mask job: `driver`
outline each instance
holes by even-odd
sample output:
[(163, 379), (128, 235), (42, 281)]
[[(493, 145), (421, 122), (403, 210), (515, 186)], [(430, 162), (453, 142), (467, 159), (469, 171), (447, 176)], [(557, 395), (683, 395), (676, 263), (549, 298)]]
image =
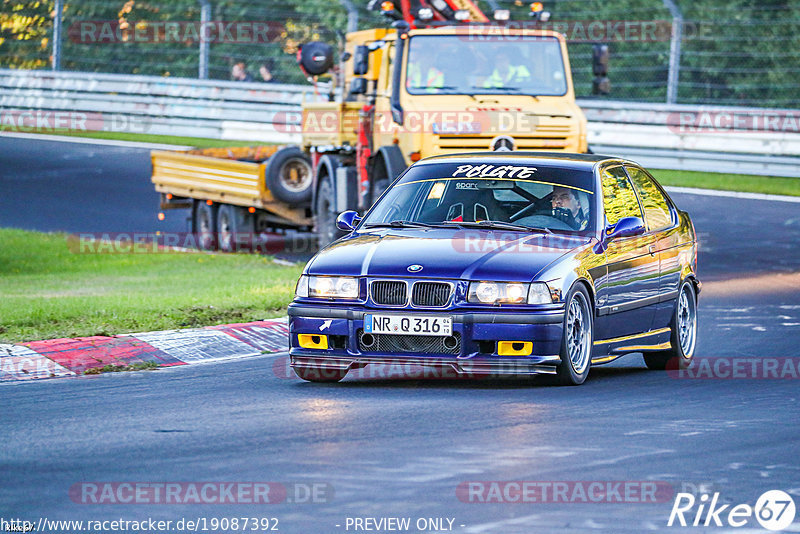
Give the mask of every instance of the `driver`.
[(520, 56), (519, 52), (513, 47), (507, 46), (499, 50), (495, 57), (495, 69), (483, 84), (484, 88), (501, 88), (510, 85), (528, 82), (531, 76), (529, 70), (523, 65), (512, 65), (512, 59)]
[(585, 229), (588, 223), (588, 218), (582, 208), (576, 191), (568, 187), (554, 186), (551, 198), (552, 216), (560, 220), (568, 225), (575, 230), (581, 230)]

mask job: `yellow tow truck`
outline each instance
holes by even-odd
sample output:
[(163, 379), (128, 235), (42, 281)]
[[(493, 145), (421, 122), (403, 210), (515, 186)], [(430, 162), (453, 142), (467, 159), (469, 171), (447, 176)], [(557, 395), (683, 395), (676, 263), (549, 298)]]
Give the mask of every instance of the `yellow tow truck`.
[[(508, 10), (495, 11), (493, 22), (469, 0), (372, 0), (369, 5), (393, 21), (390, 27), (351, 32), (338, 52), (323, 42), (306, 43), (297, 54), (300, 67), (313, 82), (327, 75), (340, 90), (332, 92), (328, 102), (305, 102), (302, 107), (302, 144), (277, 150), (264, 162), (239, 167), (233, 162), (220, 163), (208, 155), (153, 152), (153, 181), (162, 195), (162, 207), (193, 207), (193, 231), (210, 233), (206, 244), (229, 250), (228, 232), (257, 232), (264, 224), (315, 229), (323, 246), (337, 237), (336, 214), (349, 209), (366, 211), (394, 179), (413, 162), (428, 156), (473, 151), (506, 150), (587, 152), (586, 119), (575, 99), (565, 38), (559, 33), (536, 28), (543, 11), (540, 2), (531, 3), (533, 17), (521, 24), (508, 20)], [(168, 178), (176, 169), (180, 174), (178, 181)]]

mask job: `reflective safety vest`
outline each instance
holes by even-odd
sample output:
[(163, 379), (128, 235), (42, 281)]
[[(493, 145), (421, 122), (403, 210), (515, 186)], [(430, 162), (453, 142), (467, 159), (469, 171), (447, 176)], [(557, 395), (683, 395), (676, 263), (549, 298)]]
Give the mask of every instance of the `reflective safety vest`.
[(527, 68), (523, 65), (514, 66), (510, 64), (508, 72), (504, 79), (500, 74), (496, 68), (486, 80), (483, 85), (485, 88), (502, 87), (514, 80), (519, 80), (530, 77), (530, 73)]
[(407, 87), (412, 88), (440, 88), (444, 86), (444, 73), (433, 67), (429, 68), (424, 81), (419, 66), (415, 64), (411, 65), (409, 65), (407, 77)]

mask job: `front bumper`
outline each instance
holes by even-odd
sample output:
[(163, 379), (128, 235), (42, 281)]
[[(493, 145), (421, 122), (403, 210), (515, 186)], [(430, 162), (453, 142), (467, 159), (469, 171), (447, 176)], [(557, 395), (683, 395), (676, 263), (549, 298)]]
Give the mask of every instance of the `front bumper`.
[[(560, 363), (559, 355), (563, 331), (564, 308), (536, 311), (514, 312), (490, 310), (478, 312), (461, 312), (453, 310), (384, 310), (294, 303), (289, 306), (290, 358), (292, 367), (302, 366), (330, 370), (348, 370), (361, 368), (369, 364), (396, 364), (439, 368), (462, 376), (554, 374), (556, 365)], [(453, 353), (431, 353), (407, 349), (391, 352), (366, 349), (360, 343), (365, 313), (411, 313), (429, 315), (450, 315), (453, 319), (453, 334), (459, 338), (459, 345)], [(532, 353), (526, 356), (499, 356), (496, 351), (497, 341), (522, 341), (533, 341)], [(299, 347), (298, 334), (327, 335), (332, 341), (326, 349), (308, 349)]]

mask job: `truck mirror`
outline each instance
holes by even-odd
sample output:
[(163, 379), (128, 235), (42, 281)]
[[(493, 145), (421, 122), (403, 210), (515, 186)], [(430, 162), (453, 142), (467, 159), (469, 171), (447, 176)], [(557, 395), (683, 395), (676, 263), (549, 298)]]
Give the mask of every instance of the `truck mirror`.
[(605, 95), (609, 94), (610, 90), (610, 82), (608, 77), (609, 51), (608, 45), (602, 44), (594, 44), (592, 48), (592, 68), (594, 76), (592, 92), (596, 95), (600, 94)]
[(355, 46), (355, 51), (353, 61), (353, 75), (362, 75), (367, 74), (369, 67), (369, 50), (367, 46), (363, 45)]
[(350, 94), (356, 95), (363, 94), (367, 93), (367, 80), (362, 77), (356, 77), (351, 80), (349, 90)]
[(308, 43), (303, 44), (298, 54), (298, 61), (303, 71), (309, 75), (319, 75), (323, 74), (332, 68), (334, 61), (334, 49), (329, 45), (319, 41), (313, 41)]
[(608, 45), (602, 44), (594, 44), (592, 48), (592, 58), (593, 72), (594, 76), (604, 77), (608, 75), (609, 52)]

